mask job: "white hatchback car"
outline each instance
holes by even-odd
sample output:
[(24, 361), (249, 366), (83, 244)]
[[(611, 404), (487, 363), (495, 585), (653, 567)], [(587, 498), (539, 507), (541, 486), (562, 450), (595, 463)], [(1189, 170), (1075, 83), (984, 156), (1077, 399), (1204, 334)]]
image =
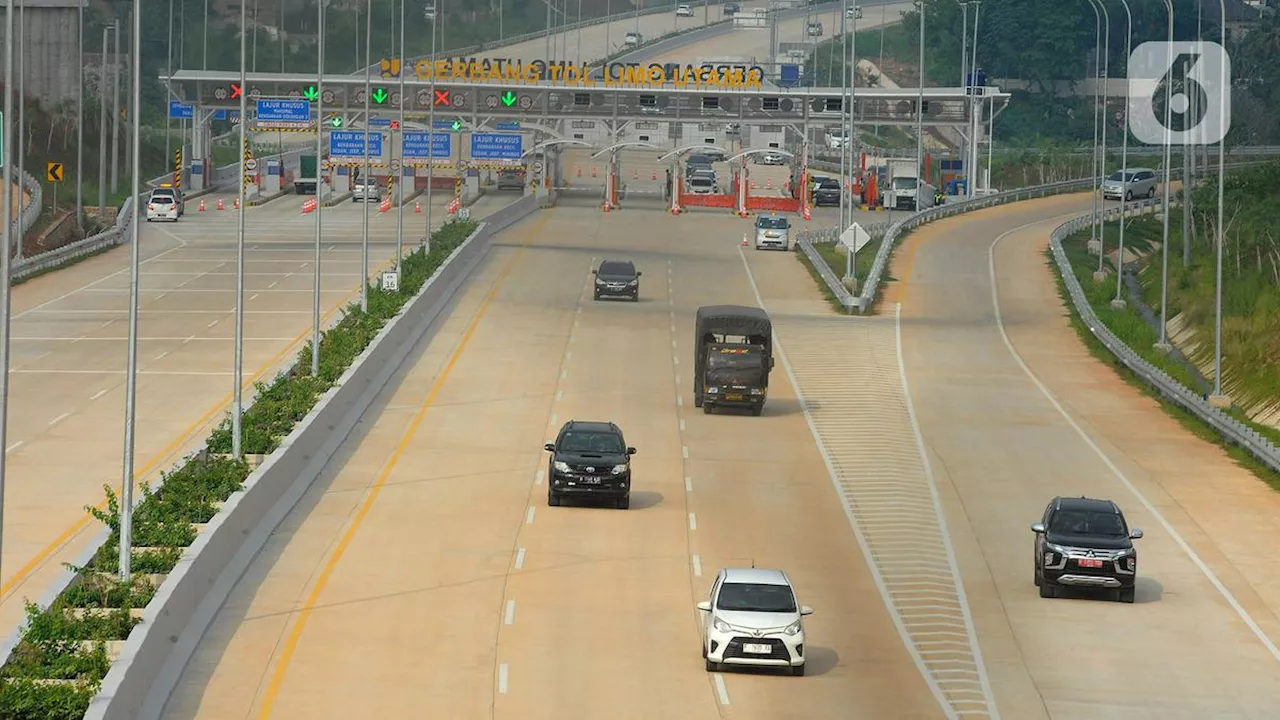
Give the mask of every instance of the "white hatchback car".
[(691, 6), (687, 4), (679, 4), (676, 10), (676, 17), (693, 17), (693, 12)]
[(146, 218), (148, 222), (156, 220), (169, 220), (177, 222), (180, 215), (180, 209), (172, 191), (160, 190), (154, 190), (147, 201)]
[(708, 673), (717, 671), (721, 665), (735, 665), (787, 667), (793, 676), (804, 676), (805, 669), (803, 617), (814, 613), (810, 607), (799, 606), (789, 577), (781, 570), (753, 568), (725, 568), (718, 573), (710, 592), (710, 600), (699, 603), (697, 607), (703, 613), (704, 635), (702, 651)]

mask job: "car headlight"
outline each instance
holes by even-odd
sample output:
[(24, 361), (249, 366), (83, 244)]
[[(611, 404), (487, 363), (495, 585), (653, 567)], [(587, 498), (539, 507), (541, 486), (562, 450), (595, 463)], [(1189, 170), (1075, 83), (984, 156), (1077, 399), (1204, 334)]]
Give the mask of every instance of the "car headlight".
[(596, 285), (603, 285), (608, 284), (603, 280), (597, 277), (595, 281)]
[(705, 390), (706, 393), (711, 394), (718, 394), (719, 388), (714, 386), (712, 387), (707, 387)]
[(559, 472), (565, 473), (572, 472), (568, 464), (564, 462), (560, 461), (555, 461), (553, 464), (554, 469)]
[(634, 286), (638, 285), (638, 280), (632, 280), (628, 282), (628, 286)]
[(612, 466), (611, 473), (615, 475), (625, 473), (629, 468), (629, 464), (621, 464)]
[(790, 636), (794, 636), (801, 632), (802, 628), (801, 621), (798, 620), (785, 628), (784, 627), (783, 633)]
[(713, 618), (713, 627), (717, 630), (723, 632), (731, 632), (733, 628), (729, 624), (718, 618)]
[(764, 395), (764, 388), (753, 388), (749, 390), (751, 395)]

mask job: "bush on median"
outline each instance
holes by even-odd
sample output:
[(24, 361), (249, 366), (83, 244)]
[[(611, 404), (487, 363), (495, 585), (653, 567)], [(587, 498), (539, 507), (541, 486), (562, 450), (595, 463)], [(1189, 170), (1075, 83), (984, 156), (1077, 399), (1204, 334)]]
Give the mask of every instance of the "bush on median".
[[(111, 487), (106, 487), (106, 505), (86, 509), (109, 529), (107, 539), (84, 567), (69, 567), (78, 578), (44, 610), (29, 602), (21, 639), (0, 672), (0, 718), (7, 720), (78, 720), (82, 718), (111, 666), (110, 643), (126, 640), (159, 585), (226, 500), (242, 486), (252, 470), (244, 458), (231, 458), (231, 436), (229, 418), (212, 431), (205, 451), (163, 477), (163, 484), (155, 492), (145, 483), (133, 517), (132, 583), (119, 581), (120, 502)], [(421, 247), (406, 256), (401, 265), (400, 292), (390, 293), (371, 283), (368, 290), (368, 312), (361, 311), (357, 302), (346, 307), (344, 319), (322, 334), (319, 376), (311, 376), (311, 344), (304, 346), (294, 366), (267, 384), (256, 384), (255, 399), (242, 415), (243, 451), (246, 455), (269, 455), (370, 344), (376, 335), (477, 227), (477, 222), (454, 220), (433, 233), (429, 251)]]

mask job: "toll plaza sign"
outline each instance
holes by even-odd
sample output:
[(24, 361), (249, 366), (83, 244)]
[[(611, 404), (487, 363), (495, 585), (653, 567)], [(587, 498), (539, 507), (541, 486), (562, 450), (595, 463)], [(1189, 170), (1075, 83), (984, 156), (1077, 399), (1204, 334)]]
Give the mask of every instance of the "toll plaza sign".
[[(740, 64), (724, 64), (682, 65), (678, 63), (650, 64), (613, 62), (602, 65), (580, 64), (532, 60), (459, 58), (450, 60), (419, 60), (413, 67), (413, 73), (419, 80), (458, 81), (471, 83), (486, 82), (509, 84), (534, 84), (549, 82), (573, 86), (662, 88), (753, 89), (761, 88), (765, 75), (763, 67)], [(397, 77), (400, 69), (399, 61), (383, 59), (383, 77)]]

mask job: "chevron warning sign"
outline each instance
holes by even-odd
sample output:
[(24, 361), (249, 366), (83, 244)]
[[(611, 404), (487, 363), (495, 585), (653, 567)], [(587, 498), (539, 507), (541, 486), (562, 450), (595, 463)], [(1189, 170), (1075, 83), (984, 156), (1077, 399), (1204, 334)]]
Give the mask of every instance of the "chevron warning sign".
[(174, 171), (172, 184), (176, 190), (180, 190), (182, 181), (183, 172), (183, 151), (181, 147), (175, 150), (174, 159)]
[(250, 145), (246, 137), (243, 148), (244, 169), (243, 184), (246, 187), (253, 182), (254, 172), (256, 165)]

